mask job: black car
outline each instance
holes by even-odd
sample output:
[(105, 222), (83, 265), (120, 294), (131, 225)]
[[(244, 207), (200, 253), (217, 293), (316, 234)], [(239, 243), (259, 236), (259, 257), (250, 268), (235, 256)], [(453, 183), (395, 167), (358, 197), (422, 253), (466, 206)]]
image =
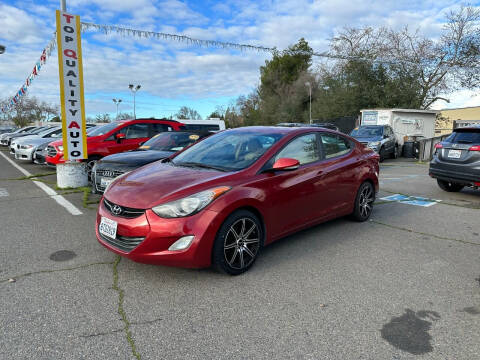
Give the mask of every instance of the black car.
[(116, 177), (149, 163), (167, 158), (179, 151), (201, 139), (213, 134), (209, 132), (185, 131), (178, 132), (164, 132), (157, 135), (150, 139), (137, 149), (130, 151), (107, 156), (96, 162), (93, 169), (92, 184), (92, 192), (97, 193), (103, 193), (106, 188)]
[(351, 136), (366, 146), (377, 152), (380, 156), (380, 162), (382, 162), (386, 157), (388, 155), (393, 158), (398, 158), (399, 148), (396, 137), (392, 128), (388, 125), (364, 125), (356, 128), (349, 134)]
[(436, 145), (432, 161), (430, 162), (429, 175), (437, 180), (439, 187), (444, 190), (450, 192), (458, 192), (466, 186), (476, 188), (480, 188), (480, 126), (477, 127), (467, 127), (455, 129), (453, 133), (443, 141)]

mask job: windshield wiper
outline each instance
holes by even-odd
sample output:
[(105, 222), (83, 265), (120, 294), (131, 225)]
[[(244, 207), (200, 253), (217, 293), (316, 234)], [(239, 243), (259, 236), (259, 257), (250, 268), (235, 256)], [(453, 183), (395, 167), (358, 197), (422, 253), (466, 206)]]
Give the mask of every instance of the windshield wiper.
[(174, 165), (180, 166), (191, 167), (195, 167), (208, 169), (212, 169), (220, 171), (227, 172), (228, 170), (222, 167), (200, 163), (194, 162), (180, 162), (182, 163), (175, 162)]

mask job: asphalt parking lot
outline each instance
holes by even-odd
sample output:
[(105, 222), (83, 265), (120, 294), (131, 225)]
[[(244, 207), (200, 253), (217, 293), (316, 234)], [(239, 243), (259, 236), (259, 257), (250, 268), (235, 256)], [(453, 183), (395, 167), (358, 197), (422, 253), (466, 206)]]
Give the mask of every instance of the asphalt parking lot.
[[(254, 268), (241, 276), (231, 277), (207, 269), (193, 270), (139, 264), (113, 255), (96, 242), (94, 230), (95, 207), (99, 197), (80, 190), (76, 192), (55, 190), (58, 195), (47, 194), (0, 155), (0, 304), (0, 359), (356, 359), (480, 359), (480, 191), (464, 190), (460, 193), (444, 193), (428, 175), (428, 166), (405, 160), (387, 161), (381, 166), (381, 190), (371, 220), (362, 224), (340, 219), (317, 226), (281, 240), (264, 249)], [(54, 190), (55, 176), (50, 168), (15, 162), (45, 184)], [(83, 214), (73, 215), (57, 202), (60, 194)], [(384, 199), (399, 194), (394, 202)]]

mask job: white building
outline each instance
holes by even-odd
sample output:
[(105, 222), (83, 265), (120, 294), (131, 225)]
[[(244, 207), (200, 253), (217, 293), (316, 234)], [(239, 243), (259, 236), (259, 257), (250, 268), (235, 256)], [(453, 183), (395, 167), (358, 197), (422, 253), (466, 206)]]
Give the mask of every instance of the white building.
[(394, 108), (392, 109), (367, 109), (361, 110), (361, 125), (390, 125), (393, 129), (396, 135), (399, 145), (403, 145), (405, 137), (412, 137), (417, 139), (424, 138), (431, 138), (435, 136), (435, 122), (438, 111), (434, 110), (400, 109)]

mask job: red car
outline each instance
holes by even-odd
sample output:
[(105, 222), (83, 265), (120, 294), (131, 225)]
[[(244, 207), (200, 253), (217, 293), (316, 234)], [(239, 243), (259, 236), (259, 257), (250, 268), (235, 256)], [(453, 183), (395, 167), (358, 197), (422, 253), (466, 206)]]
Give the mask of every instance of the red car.
[[(116, 121), (96, 128), (89, 132), (87, 138), (88, 166), (89, 172), (97, 160), (105, 156), (117, 153), (135, 149), (142, 143), (146, 141), (154, 135), (161, 132), (168, 131), (177, 131), (184, 128), (184, 124), (173, 120), (161, 119), (136, 119), (130, 120)], [(63, 155), (63, 141), (59, 140), (49, 144), (45, 161), (48, 165), (54, 166), (65, 162)]]
[(239, 274), (251, 267), (262, 247), (301, 229), (341, 216), (350, 215), (357, 221), (364, 221), (369, 218), (378, 188), (379, 156), (349, 136), (323, 128), (246, 127), (223, 131), (198, 142), (172, 158), (150, 164), (119, 177), (108, 187), (99, 205), (96, 222), (96, 234), (99, 242), (109, 250), (138, 262), (187, 267), (207, 267), (212, 265), (229, 274)]

